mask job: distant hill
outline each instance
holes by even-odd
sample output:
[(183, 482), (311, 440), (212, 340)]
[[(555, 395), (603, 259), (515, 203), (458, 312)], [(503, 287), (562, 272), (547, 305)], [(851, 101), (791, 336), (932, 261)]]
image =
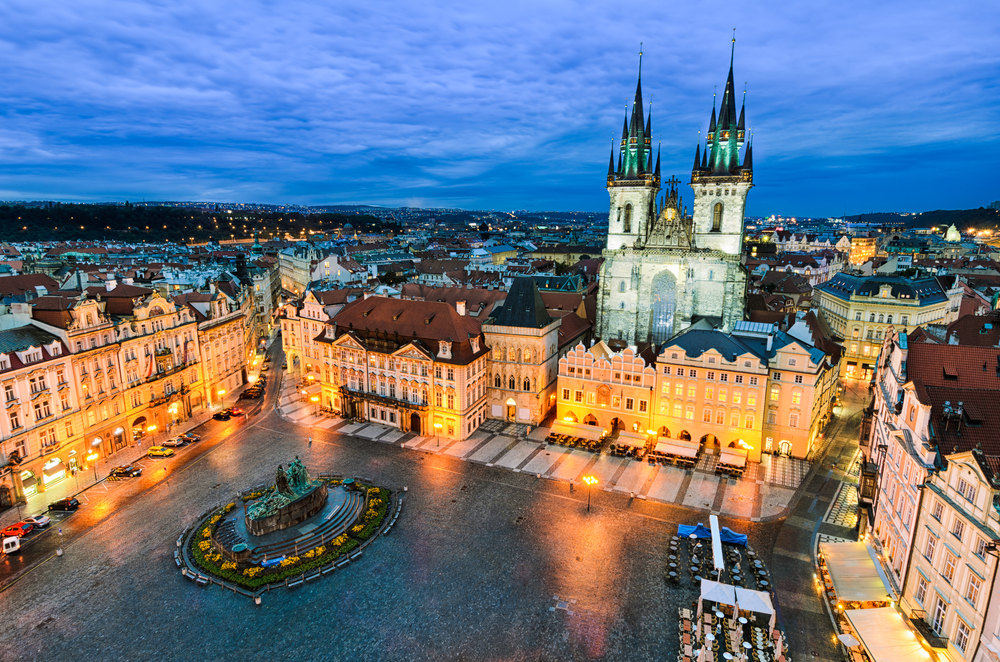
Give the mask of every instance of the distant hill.
[(847, 221), (854, 223), (883, 223), (903, 225), (910, 227), (950, 226), (954, 224), (961, 230), (972, 227), (986, 229), (1000, 226), (1000, 210), (982, 207), (977, 209), (961, 210), (938, 210), (912, 214), (890, 212), (861, 214), (856, 216), (848, 216)]
[(178, 242), (251, 238), (256, 230), (262, 242), (274, 236), (282, 237), (287, 233), (298, 237), (302, 231), (332, 232), (349, 222), (359, 232), (399, 229), (398, 225), (386, 222), (373, 216), (361, 214), (320, 213), (316, 214), (241, 211), (232, 213), (183, 208), (124, 205), (102, 205), (53, 203), (43, 206), (0, 206), (0, 241), (91, 240), (103, 239), (130, 242), (152, 242), (167, 241)]

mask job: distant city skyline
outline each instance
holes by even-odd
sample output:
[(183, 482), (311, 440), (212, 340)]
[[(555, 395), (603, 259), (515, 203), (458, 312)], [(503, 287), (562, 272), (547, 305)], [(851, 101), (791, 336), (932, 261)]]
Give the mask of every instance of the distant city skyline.
[(602, 5), (512, 4), (478, 7), (422, 3), (334, 9), (296, 2), (216, 8), (188, 3), (71, 6), (54, 14), (33, 4), (15, 1), (0, 29), (0, 44), (6, 64), (0, 120), (0, 199), (75, 201), (224, 200), (263, 204), (412, 206), (510, 210), (607, 212), (605, 177), (608, 154), (635, 88), (639, 42), (643, 42), (643, 92), (652, 102), (654, 138), (662, 139), (663, 174), (688, 181), (696, 144), (707, 129), (714, 87), (721, 95), (729, 63), (732, 28), (736, 29), (735, 76), (740, 94), (746, 81), (747, 126), (754, 131), (755, 189), (748, 199), (747, 214), (826, 217), (881, 211), (915, 211), (985, 207), (1000, 196), (992, 158), (1000, 141), (993, 126), (1000, 93), (1000, 57), (993, 48), (1000, 7), (978, 3), (891, 3), (875, 6), (850, 0), (815, 12), (813, 4), (792, 3), (764, 12), (737, 2), (706, 14), (698, 5), (643, 7), (641, 15)]

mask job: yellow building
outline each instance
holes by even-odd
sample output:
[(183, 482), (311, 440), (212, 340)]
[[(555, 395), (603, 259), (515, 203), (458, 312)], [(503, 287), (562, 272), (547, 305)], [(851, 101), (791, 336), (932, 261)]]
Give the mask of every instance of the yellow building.
[(702, 448), (747, 448), (750, 461), (758, 461), (765, 451), (806, 458), (815, 448), (829, 417), (837, 376), (837, 351), (828, 354), (815, 346), (816, 331), (806, 316), (802, 316), (787, 334), (770, 325), (741, 322), (731, 334), (698, 325), (670, 340), (655, 358), (651, 353), (638, 355), (632, 347), (614, 351), (602, 340), (589, 349), (580, 344), (559, 361), (557, 419), (599, 426), (606, 431), (623, 430), (648, 434), (650, 442), (657, 437), (699, 442)]
[(856, 236), (851, 238), (849, 257), (850, 264), (855, 265), (863, 264), (876, 256), (878, 251), (878, 237)]
[(489, 354), (477, 321), (459, 313), (447, 303), (411, 301), (370, 296), (347, 304), (324, 329), (318, 340), (324, 346), (320, 405), (343, 416), (376, 422), (402, 430), (454, 440), (466, 439), (487, 417), (487, 363)]
[(892, 276), (862, 277), (838, 273), (834, 278), (814, 288), (814, 306), (833, 333), (842, 338), (845, 352), (841, 370), (842, 377), (866, 380), (871, 379), (879, 348), (890, 327), (906, 329), (931, 324), (947, 324), (957, 318), (963, 290), (959, 287), (944, 288), (938, 278), (910, 279)]

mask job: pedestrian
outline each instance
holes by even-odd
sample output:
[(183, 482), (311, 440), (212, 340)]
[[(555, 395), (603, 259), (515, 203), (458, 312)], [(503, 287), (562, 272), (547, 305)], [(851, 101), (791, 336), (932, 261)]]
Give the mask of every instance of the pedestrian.
[(309, 437), (308, 443), (308, 447), (310, 447), (311, 449), (312, 443), (312, 437)]

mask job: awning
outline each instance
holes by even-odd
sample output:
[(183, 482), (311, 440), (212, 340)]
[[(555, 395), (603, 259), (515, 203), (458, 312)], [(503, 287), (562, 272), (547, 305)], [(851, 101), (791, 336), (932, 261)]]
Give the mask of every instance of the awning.
[(747, 458), (746, 451), (738, 452), (734, 452), (735, 449), (722, 449), (718, 463), (724, 465), (742, 468), (746, 466)]
[(656, 444), (656, 451), (663, 454), (681, 457), (693, 458), (697, 458), (698, 455), (697, 450), (684, 446), (680, 446), (673, 443), (663, 443), (661, 442)]
[(550, 431), (555, 434), (559, 434), (591, 440), (599, 440), (602, 434), (602, 430), (598, 427), (584, 424), (577, 424), (566, 422), (556, 422)]
[(847, 363), (848, 366), (857, 366), (857, 362), (853, 362), (849, 361)]
[(643, 434), (635, 432), (625, 431), (621, 431), (619, 434), (619, 440), (626, 439), (631, 439), (641, 441), (644, 446), (647, 440), (647, 436)]
[(891, 607), (869, 609), (845, 610), (844, 614), (854, 629), (858, 638), (873, 662), (918, 662), (931, 659), (930, 655), (921, 645), (914, 633), (907, 627), (899, 613)]
[(701, 579), (701, 600), (732, 606), (737, 605), (735, 589), (734, 586), (706, 579)]
[(768, 593), (763, 591), (758, 591), (740, 587), (736, 587), (736, 599), (740, 610), (768, 615), (773, 615), (775, 612)]
[(839, 600), (853, 602), (888, 602), (892, 593), (883, 581), (866, 544), (862, 542), (846, 542), (844, 543), (820, 543), (819, 550), (825, 560), (827, 569), (833, 583), (836, 595)]
[[(711, 539), (711, 530), (700, 523), (696, 525), (678, 525), (678, 537), (685, 538), (693, 534), (700, 539)], [(747, 542), (747, 535), (735, 533), (727, 527), (721, 527), (720, 534), (721, 541), (724, 543), (746, 546)]]

